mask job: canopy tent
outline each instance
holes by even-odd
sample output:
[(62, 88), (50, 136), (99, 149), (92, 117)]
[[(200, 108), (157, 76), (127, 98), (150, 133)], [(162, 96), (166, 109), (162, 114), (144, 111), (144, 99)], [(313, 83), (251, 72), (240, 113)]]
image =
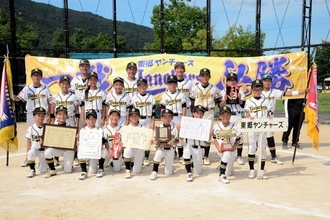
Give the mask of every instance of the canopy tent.
[(330, 77), (326, 78), (325, 77), (324, 82), (330, 82)]

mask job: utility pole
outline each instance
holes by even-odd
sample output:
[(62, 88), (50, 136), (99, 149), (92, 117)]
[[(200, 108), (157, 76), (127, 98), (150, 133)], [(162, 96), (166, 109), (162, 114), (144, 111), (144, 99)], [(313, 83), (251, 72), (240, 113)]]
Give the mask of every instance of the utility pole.
[(164, 1), (162, 0), (160, 2), (160, 30), (161, 28), (160, 33), (161, 37), (160, 35), (161, 44), (160, 42), (161, 46), (160, 44), (161, 49), (160, 47), (160, 52), (163, 53), (165, 52), (164, 45)]
[(206, 41), (207, 53), (209, 57), (211, 54), (211, 24), (210, 26), (211, 20), (211, 0), (207, 0), (206, 3), (207, 7), (207, 11), (206, 26), (207, 30), (206, 35)]
[(114, 58), (117, 58), (117, 26), (116, 11), (116, 0), (113, 0), (113, 40), (114, 38), (113, 48)]
[(261, 0), (257, 0), (256, 3), (256, 28), (255, 33), (256, 37), (255, 42), (255, 56), (261, 56), (261, 44), (260, 46), (261, 38), (261, 29), (260, 25), (261, 17)]
[(64, 1), (64, 28), (65, 44), (65, 57), (68, 58), (69, 56), (68, 57), (69, 47), (69, 30), (68, 13), (68, 0), (64, 0), (63, 3)]

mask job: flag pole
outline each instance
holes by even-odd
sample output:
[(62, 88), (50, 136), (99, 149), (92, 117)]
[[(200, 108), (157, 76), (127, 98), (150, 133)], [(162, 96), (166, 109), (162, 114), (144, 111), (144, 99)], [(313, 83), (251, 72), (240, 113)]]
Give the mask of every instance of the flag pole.
[[(6, 159), (6, 165), (8, 168), (9, 164), (9, 142), (7, 142), (7, 146)], [(6, 48), (7, 52), (6, 50), (7, 54), (5, 55), (7, 55), (6, 59), (9, 59), (9, 49), (8, 44), (6, 44)], [(4, 65), (6, 65), (6, 62), (4, 62)]]

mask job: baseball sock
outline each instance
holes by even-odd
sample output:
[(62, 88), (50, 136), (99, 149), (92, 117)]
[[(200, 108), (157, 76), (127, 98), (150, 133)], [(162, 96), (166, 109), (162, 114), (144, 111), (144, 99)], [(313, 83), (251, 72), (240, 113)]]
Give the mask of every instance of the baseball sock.
[(237, 148), (237, 157), (242, 157), (243, 145), (243, 143), (239, 144), (239, 146)]
[(146, 151), (144, 152), (145, 154), (144, 158), (145, 156), (145, 159), (148, 159), (150, 154), (150, 151)]
[(178, 155), (180, 159), (183, 155), (183, 146), (177, 146), (178, 151)]
[(131, 158), (124, 158), (125, 166), (126, 170), (131, 170)]
[(86, 172), (87, 174), (87, 168), (86, 161), (82, 162), (79, 161), (80, 163), (81, 168), (82, 172)]
[(54, 161), (54, 159), (53, 158), (49, 159), (46, 158), (46, 163), (47, 163), (49, 168), (51, 169), (49, 170), (55, 170)]
[(105, 159), (104, 158), (100, 158), (99, 161), (99, 169), (104, 170), (104, 165)]
[(153, 170), (154, 171), (158, 173), (159, 162), (154, 161)]
[(56, 157), (55, 155), (54, 159), (59, 162), (59, 157)]
[(29, 163), (30, 169), (34, 171), (35, 171), (35, 161), (28, 161)]
[(191, 173), (192, 171), (191, 170), (191, 166), (190, 159), (184, 159), (184, 162), (187, 173)]
[(276, 158), (276, 151), (274, 137), (269, 137), (268, 139), (267, 137), (267, 142), (271, 155), (272, 158)]
[(221, 160), (220, 167), (220, 175), (225, 175), (225, 174), (227, 163), (226, 163), (222, 161)]
[(249, 166), (250, 170), (254, 170), (254, 163), (255, 155), (252, 155), (248, 154), (248, 158)]
[(266, 159), (261, 159), (261, 170), (264, 170), (265, 164)]
[(211, 146), (205, 146), (204, 151), (205, 152), (204, 155), (205, 157), (209, 157), (210, 147)]

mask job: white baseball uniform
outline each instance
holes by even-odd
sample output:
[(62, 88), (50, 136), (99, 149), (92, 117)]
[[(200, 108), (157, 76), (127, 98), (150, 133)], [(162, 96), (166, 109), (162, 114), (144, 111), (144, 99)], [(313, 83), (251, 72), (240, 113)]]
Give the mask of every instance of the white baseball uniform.
[[(118, 126), (114, 128), (109, 125), (108, 125), (103, 128), (103, 138), (107, 140), (108, 142), (109, 147), (111, 150), (113, 146), (113, 142), (114, 136), (118, 131), (118, 133), (122, 133), (122, 127), (120, 126)], [(122, 162), (122, 156), (120, 155), (121, 156), (117, 159), (113, 159), (113, 171), (118, 172), (122, 171), (121, 170)]]
[(189, 96), (191, 90), (193, 86), (193, 82), (190, 80), (185, 78), (182, 80), (178, 80), (178, 83), (177, 90), (185, 94), (186, 99), (186, 103), (187, 107), (186, 116), (191, 117), (192, 115), (190, 108), (191, 102)]
[[(241, 133), (237, 131), (236, 126), (237, 125), (231, 122), (228, 124), (230, 125), (224, 126), (222, 122), (219, 123), (213, 126), (213, 135), (215, 139), (214, 141), (216, 141), (221, 145), (224, 141), (224, 139), (219, 135), (220, 131), (225, 130), (231, 130), (232, 135), (228, 141), (233, 145), (235, 145), (235, 142), (242, 137)], [(236, 158), (235, 155), (235, 151), (226, 151), (221, 153), (217, 150), (217, 155), (220, 157), (221, 161), (227, 164), (226, 169), (226, 175), (229, 176), (231, 175), (233, 169), (233, 165)]]
[(174, 117), (172, 121), (175, 125), (181, 122), (182, 115), (183, 109), (187, 107), (186, 102), (186, 98), (184, 94), (185, 93), (180, 92), (177, 90), (173, 93), (169, 92), (171, 91), (165, 91), (167, 92), (163, 93), (160, 103), (163, 107), (164, 105), (166, 109), (170, 109), (174, 113)]
[[(85, 79), (82, 78), (80, 74), (79, 76), (77, 76), (72, 79), (70, 85), (71, 83), (70, 92), (71, 90), (75, 94), (78, 99), (82, 99), (83, 94), (84, 96), (84, 91), (87, 89), (88, 85), (88, 80), (87, 78)], [(100, 87), (100, 83), (98, 82), (97, 81), (97, 85), (98, 89)]]
[[(76, 122), (75, 121), (76, 117), (75, 116), (76, 112), (75, 111), (76, 106), (79, 106), (80, 102), (80, 101), (76, 95), (72, 92), (70, 91), (66, 94), (62, 94), (64, 93), (60, 92), (54, 95), (49, 103), (55, 106), (55, 109), (61, 105), (62, 105), (67, 108), (68, 118), (66, 121), (66, 123), (71, 125), (74, 126)], [(57, 120), (54, 121), (57, 122)]]
[(109, 112), (108, 110), (107, 115), (113, 109), (119, 110), (120, 112), (120, 119), (118, 122), (118, 126), (120, 126), (125, 125), (127, 116), (127, 108), (130, 104), (130, 97), (127, 93), (123, 92), (119, 95), (116, 94), (115, 91), (111, 91), (111, 92), (107, 94), (105, 103), (108, 107), (109, 105)]
[[(69, 173), (73, 172), (72, 171), (72, 168), (75, 151), (73, 150), (66, 150), (54, 148), (47, 148), (45, 151), (45, 158), (47, 159), (51, 159), (54, 157), (64, 156), (63, 157), (64, 165), (63, 163), (64, 172)], [(76, 124), (74, 123), (72, 124), (66, 124), (65, 126), (72, 127)], [(58, 122), (53, 123), (59, 126), (63, 126), (64, 125), (58, 125)]]
[(150, 128), (151, 123), (152, 121), (152, 117), (155, 106), (155, 100), (153, 95), (147, 93), (144, 95), (140, 95), (142, 94), (138, 93), (134, 95), (131, 100), (131, 105), (135, 108), (139, 109), (140, 113), (139, 125), (140, 124), (146, 128)]
[(204, 119), (214, 120), (214, 116), (215, 100), (219, 99), (221, 97), (220, 92), (220, 90), (215, 86), (209, 83), (205, 88), (201, 85), (201, 83), (196, 84), (198, 85), (193, 86), (193, 87), (190, 93), (189, 97), (194, 100), (194, 105), (201, 105), (207, 110), (204, 114)]
[(85, 93), (83, 96), (82, 102), (84, 102), (85, 110), (85, 114), (86, 116), (86, 112), (91, 109), (95, 110), (97, 113), (97, 117), (96, 126), (99, 127), (101, 126), (101, 120), (103, 116), (102, 111), (103, 113), (103, 103), (105, 102), (106, 96), (106, 95), (104, 91), (98, 88), (94, 90), (90, 89), (88, 92), (88, 96), (86, 101), (85, 97)]
[(184, 162), (186, 165), (191, 163), (190, 158), (192, 158), (192, 160), (194, 167), (193, 169), (195, 174), (200, 174), (202, 173), (203, 155), (203, 151), (201, 147), (201, 146), (205, 146), (205, 142), (203, 141), (191, 139), (187, 139), (187, 144), (185, 148), (184, 147), (183, 156)]
[[(261, 95), (260, 99), (255, 99), (257, 98), (252, 97), (246, 101), (245, 105), (244, 110), (249, 113), (251, 117), (256, 118), (265, 118), (268, 116), (269, 112), (272, 112), (272, 104), (266, 99), (262, 96)], [(251, 155), (255, 155), (256, 149), (256, 144), (260, 135), (262, 135), (262, 146), (258, 146), (262, 151), (262, 158), (260, 159), (266, 159), (266, 144), (267, 146), (266, 132), (248, 132), (248, 142), (249, 147), (248, 154)]]
[(136, 78), (135, 80), (131, 81), (127, 78), (124, 78), (124, 92), (128, 94), (131, 98), (132, 97), (136, 94), (137, 94), (138, 90), (137, 87), (137, 83), (138, 79)]
[(48, 167), (45, 159), (44, 148), (41, 148), (40, 141), (42, 137), (43, 133), (43, 127), (39, 128), (36, 124), (32, 124), (34, 125), (29, 126), (25, 135), (25, 138), (29, 141), (31, 142), (31, 149), (28, 151), (27, 158), (30, 163), (35, 162), (35, 157), (39, 157), (39, 164), (40, 162), (39, 169), (40, 173), (44, 173), (47, 172), (47, 167)]
[[(134, 146), (123, 146), (125, 147), (123, 155), (124, 156), (124, 160), (125, 162), (129, 161), (133, 158), (134, 165), (133, 168), (133, 172), (137, 174), (141, 172), (143, 159), (144, 159), (144, 150), (142, 149), (134, 148)], [(144, 127), (140, 124), (138, 124), (137, 127)], [(133, 127), (130, 123), (128, 126), (129, 127)]]
[[(230, 122), (235, 123), (237, 123), (236, 122), (238, 118), (242, 118), (242, 113), (243, 115), (245, 111), (244, 110), (241, 106), (240, 104), (227, 104), (226, 102), (226, 106), (230, 108), (232, 112), (232, 116), (231, 117)], [(243, 91), (239, 91), (239, 92), (241, 96), (241, 100), (244, 101), (245, 101), (245, 95)], [(222, 90), (220, 93), (221, 97), (225, 97), (227, 95), (226, 90)]]
[(48, 104), (52, 97), (48, 86), (42, 85), (36, 88), (31, 85), (26, 85), (18, 95), (18, 98), (25, 102), (26, 102), (27, 120), (27, 125), (29, 126), (34, 125), (35, 121), (33, 117), (33, 110), (38, 107), (44, 108), (47, 113), (49, 108)]

